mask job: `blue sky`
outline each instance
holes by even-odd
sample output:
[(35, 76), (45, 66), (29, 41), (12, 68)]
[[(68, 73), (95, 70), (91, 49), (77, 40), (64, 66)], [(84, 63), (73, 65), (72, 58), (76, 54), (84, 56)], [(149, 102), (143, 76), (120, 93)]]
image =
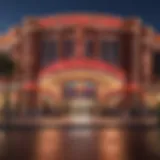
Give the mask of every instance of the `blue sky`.
[(46, 15), (53, 14), (59, 12), (74, 12), (96, 12), (114, 14), (125, 16), (140, 16), (146, 24), (153, 25), (156, 29), (160, 31), (160, 1), (158, 0), (24, 0), (1, 0), (0, 3), (0, 32), (5, 32), (9, 27), (18, 24), (16, 23), (20, 23), (23, 18), (23, 17), (33, 15)]

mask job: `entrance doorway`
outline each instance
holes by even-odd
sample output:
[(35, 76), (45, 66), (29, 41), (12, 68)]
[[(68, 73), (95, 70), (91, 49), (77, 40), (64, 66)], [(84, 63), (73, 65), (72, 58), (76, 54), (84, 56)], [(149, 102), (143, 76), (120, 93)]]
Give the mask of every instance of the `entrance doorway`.
[(67, 101), (69, 109), (69, 115), (72, 116), (88, 116), (92, 115), (94, 106), (95, 106), (96, 102), (96, 93), (95, 84), (92, 82), (87, 81), (79, 82), (76, 81), (66, 82), (64, 89), (65, 93), (65, 97)]
[(77, 116), (90, 116), (92, 112), (94, 104), (94, 101), (91, 99), (84, 97), (79, 97), (69, 100), (70, 114), (70, 115)]

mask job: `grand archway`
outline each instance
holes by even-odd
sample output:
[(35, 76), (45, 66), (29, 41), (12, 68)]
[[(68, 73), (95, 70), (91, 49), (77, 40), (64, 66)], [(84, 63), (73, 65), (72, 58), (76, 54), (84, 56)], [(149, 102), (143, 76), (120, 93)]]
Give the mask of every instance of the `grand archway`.
[[(124, 77), (122, 73), (120, 73), (120, 69), (115, 68), (109, 64), (104, 64), (99, 61), (87, 60), (89, 61), (69, 61), (61, 62), (52, 65), (47, 68), (41, 72), (39, 82), (40, 89), (41, 91), (40, 96), (42, 101), (43, 97), (47, 97), (49, 103), (53, 106), (55, 105), (62, 109), (68, 107), (68, 109), (73, 111), (75, 107), (79, 113), (80, 109), (82, 112), (86, 109), (87, 110), (94, 110), (99, 107), (94, 107), (92, 106), (114, 105), (118, 104), (121, 99), (122, 95), (119, 91), (123, 88), (124, 82)], [(115, 93), (118, 92), (119, 94), (111, 97), (107, 100), (108, 93)]]

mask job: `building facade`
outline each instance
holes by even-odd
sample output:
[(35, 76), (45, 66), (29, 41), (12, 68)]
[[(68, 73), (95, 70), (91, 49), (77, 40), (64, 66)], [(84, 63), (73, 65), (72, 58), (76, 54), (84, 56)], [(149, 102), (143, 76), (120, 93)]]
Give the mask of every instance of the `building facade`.
[[(147, 26), (138, 18), (126, 18), (107, 15), (85, 14), (65, 14), (46, 17), (37, 17), (25, 18), (21, 25), (12, 29), (0, 38), (0, 45), (1, 51), (5, 51), (12, 57), (16, 64), (16, 69), (13, 76), (11, 84), (11, 106), (14, 108), (18, 107), (23, 110), (37, 108), (41, 108), (45, 105), (62, 110), (72, 110), (75, 106), (80, 109), (88, 107), (89, 109), (97, 112), (103, 108), (112, 107), (128, 107), (134, 104), (145, 104), (153, 108), (160, 100), (158, 77), (154, 70), (157, 58), (160, 52), (160, 35), (149, 26)], [(1, 87), (1, 106), (3, 106), (4, 87)], [(3, 80), (0, 86), (4, 86)]]

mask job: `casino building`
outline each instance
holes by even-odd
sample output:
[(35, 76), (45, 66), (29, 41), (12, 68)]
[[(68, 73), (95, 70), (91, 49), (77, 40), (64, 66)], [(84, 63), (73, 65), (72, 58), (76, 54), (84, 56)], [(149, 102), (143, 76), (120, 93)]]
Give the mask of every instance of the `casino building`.
[[(144, 104), (149, 107), (153, 107), (160, 102), (160, 90), (158, 66), (158, 62), (160, 62), (160, 35), (151, 27), (146, 25), (137, 17), (126, 18), (109, 15), (85, 14), (77, 14), (61, 14), (43, 17), (32, 17), (26, 18), (16, 27), (12, 28), (8, 32), (0, 37), (0, 50), (11, 56), (15, 62), (16, 66), (10, 85), (11, 85), (10, 105), (14, 109), (18, 108), (23, 110), (39, 108), (40, 109), (47, 105), (51, 108), (66, 111), (79, 110), (88, 110), (92, 112), (97, 113), (109, 107), (130, 107), (134, 104)], [(1, 89), (0, 93), (1, 101), (0, 105), (2, 109), (4, 101), (5, 82), (1, 79)]]

